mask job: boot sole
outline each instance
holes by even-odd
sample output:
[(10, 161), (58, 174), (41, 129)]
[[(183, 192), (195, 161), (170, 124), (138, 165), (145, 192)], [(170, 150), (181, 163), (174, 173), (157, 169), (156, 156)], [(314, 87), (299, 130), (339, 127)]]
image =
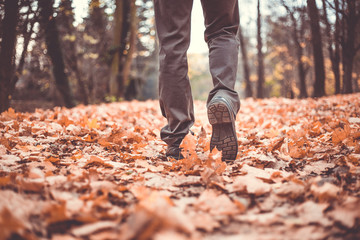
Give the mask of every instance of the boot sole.
[(224, 161), (231, 160), (235, 160), (238, 152), (238, 146), (236, 133), (235, 128), (235, 120), (233, 114), (225, 101), (215, 101), (209, 104), (207, 114), (208, 112), (208, 117), (209, 121), (212, 126), (212, 135), (210, 143), (210, 151), (215, 147), (222, 152), (222, 160)]

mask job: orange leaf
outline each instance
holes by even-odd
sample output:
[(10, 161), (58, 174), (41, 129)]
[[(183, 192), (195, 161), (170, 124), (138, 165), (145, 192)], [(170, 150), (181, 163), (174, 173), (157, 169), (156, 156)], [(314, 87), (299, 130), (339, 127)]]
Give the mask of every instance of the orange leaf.
[(0, 213), (0, 230), (1, 228), (0, 235), (0, 239), (14, 239), (10, 236), (16, 236), (11, 234), (16, 233), (23, 229), (24, 227), (22, 220), (18, 219), (7, 207), (3, 207)]
[(10, 176), (3, 176), (5, 177), (0, 177), (0, 186), (5, 186), (11, 183), (11, 179)]
[(45, 160), (48, 161), (52, 163), (57, 163), (61, 160), (58, 158), (57, 158), (51, 156)]
[(89, 160), (86, 163), (84, 167), (85, 168), (95, 167), (95, 166), (99, 167), (99, 166), (107, 168), (113, 168), (113, 166), (111, 164), (104, 162), (104, 160), (96, 156), (91, 156)]
[(43, 212), (46, 218), (46, 222), (49, 224), (63, 221), (69, 219), (69, 217), (66, 211), (66, 202), (63, 202), (59, 204), (52, 204), (45, 208)]
[(88, 127), (91, 129), (94, 129), (92, 128), (97, 129), (99, 128), (99, 125), (97, 123), (97, 119), (95, 118), (93, 119), (92, 120), (87, 122)]
[(221, 160), (222, 156), (222, 152), (220, 151), (215, 147), (211, 152), (209, 155), (209, 158), (206, 160), (205, 165), (214, 170), (218, 175), (222, 174), (225, 170), (227, 166), (226, 163)]
[(334, 130), (332, 134), (332, 140), (333, 144), (338, 144), (348, 137), (350, 135), (351, 129), (348, 123), (344, 125), (339, 127)]

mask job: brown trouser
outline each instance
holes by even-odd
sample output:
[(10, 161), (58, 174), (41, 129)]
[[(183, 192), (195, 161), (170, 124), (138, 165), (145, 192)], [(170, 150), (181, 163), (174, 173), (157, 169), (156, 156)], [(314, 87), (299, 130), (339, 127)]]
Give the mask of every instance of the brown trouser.
[[(194, 122), (194, 117), (193, 102), (188, 74), (187, 52), (190, 42), (191, 9), (192, 11), (193, 0), (154, 0), (156, 27), (159, 40), (160, 49), (159, 58), (160, 64), (159, 87), (159, 97), (160, 105), (163, 116), (167, 119), (168, 123), (161, 131), (161, 139), (170, 146), (178, 144), (185, 136)], [(215, 96), (221, 96), (227, 99), (231, 103), (235, 116), (240, 107), (240, 101), (237, 93), (234, 89), (236, 78), (238, 59), (238, 42), (236, 36), (239, 23), (238, 0), (201, 0), (205, 22), (205, 39), (209, 48), (209, 62), (214, 88), (210, 91), (207, 102), (209, 103)]]

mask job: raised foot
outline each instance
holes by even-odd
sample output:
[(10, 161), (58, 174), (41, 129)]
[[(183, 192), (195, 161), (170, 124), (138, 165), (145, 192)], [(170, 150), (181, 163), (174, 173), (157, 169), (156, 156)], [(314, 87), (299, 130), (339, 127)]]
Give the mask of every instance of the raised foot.
[(238, 149), (237, 138), (235, 128), (235, 120), (233, 114), (229, 109), (225, 101), (221, 100), (216, 100), (208, 105), (208, 115), (209, 121), (212, 126), (212, 134), (210, 146), (211, 151), (215, 147), (222, 152), (222, 160), (224, 161), (231, 160), (235, 160), (237, 155)]

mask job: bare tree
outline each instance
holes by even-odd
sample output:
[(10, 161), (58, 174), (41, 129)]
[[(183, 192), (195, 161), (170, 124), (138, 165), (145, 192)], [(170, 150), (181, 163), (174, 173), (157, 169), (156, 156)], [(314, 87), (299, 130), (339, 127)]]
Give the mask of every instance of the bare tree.
[(130, 7), (129, 24), (130, 24), (129, 35), (127, 45), (127, 52), (123, 70), (124, 84), (125, 86), (123, 96), (128, 100), (130, 100), (136, 97), (138, 90), (138, 81), (134, 79), (133, 80), (130, 76), (131, 67), (136, 46), (137, 30), (137, 17), (136, 13), (137, 7), (136, 9), (135, 1), (131, 1), (130, 3)]
[[(104, 99), (108, 92), (109, 84), (109, 76), (110, 70), (109, 66), (111, 56), (107, 50), (111, 44), (111, 38), (113, 34), (109, 30), (110, 22), (105, 12), (106, 6), (102, 6), (99, 0), (91, 0), (89, 3), (89, 14), (88, 18), (84, 19), (84, 23), (85, 27), (82, 33), (82, 37), (77, 40), (83, 41), (83, 42), (78, 45), (83, 49), (79, 51), (85, 56), (90, 54), (94, 57), (81, 62), (81, 67), (87, 81), (88, 93), (89, 93), (88, 97), (91, 102), (95, 102), (100, 99)], [(92, 40), (90, 41), (84, 41), (87, 38)]]
[(310, 19), (311, 27), (311, 34), (312, 38), (311, 39), (313, 50), (314, 61), (315, 73), (315, 77), (313, 97), (320, 97), (325, 95), (325, 77), (324, 60), (322, 48), (322, 42), (320, 26), (319, 19), (319, 15), (315, 0), (307, 0), (307, 6)]
[(128, 84), (128, 79), (130, 71), (131, 60), (132, 60), (133, 49), (135, 46), (135, 33), (136, 27), (135, 23), (136, 11), (136, 6), (133, 0), (116, 0), (116, 8), (114, 16), (114, 33), (113, 46), (111, 51), (112, 53), (111, 71), (110, 82), (109, 87), (111, 96), (115, 96), (118, 98), (123, 98), (125, 95), (125, 90)]
[(244, 37), (242, 32), (242, 28), (240, 22), (239, 24), (238, 35), (240, 43), (240, 46), (242, 58), (243, 67), (245, 83), (245, 97), (252, 97), (253, 95), (253, 93), (250, 80), (250, 74), (249, 63), (248, 59), (247, 48)]
[(342, 31), (341, 36), (342, 55), (343, 71), (343, 86), (342, 93), (352, 93), (353, 91), (352, 79), (353, 67), (354, 59), (356, 55), (360, 48), (360, 44), (356, 45), (356, 41), (358, 25), (360, 18), (360, 2), (352, 0), (343, 0), (339, 11), (342, 15), (341, 26)]
[(15, 57), (16, 35), (16, 29), (18, 21), (19, 8), (19, 4), (18, 0), (5, 0), (4, 5), (5, 14), (3, 20), (3, 29), (1, 45), (0, 54), (0, 113), (8, 109), (10, 105), (11, 93), (11, 88), (15, 66)]
[(60, 10), (58, 16), (57, 15), (59, 29), (63, 36), (62, 41), (64, 49), (63, 53), (65, 60), (65, 62), (69, 70), (69, 72), (74, 74), (77, 82), (77, 87), (78, 95), (80, 96), (80, 100), (86, 105), (88, 104), (88, 92), (86, 84), (83, 78), (83, 74), (79, 66), (77, 50), (75, 29), (73, 24), (74, 22), (74, 14), (73, 10), (71, 6), (73, 0), (62, 0), (59, 6)]
[[(299, 97), (304, 98), (308, 97), (307, 89), (306, 84), (306, 70), (302, 59), (303, 59), (304, 54), (303, 52), (302, 39), (304, 39), (305, 23), (305, 15), (301, 8), (297, 8), (297, 10), (300, 16), (300, 19), (296, 19), (295, 14), (296, 10), (292, 9), (286, 4), (284, 0), (282, 0), (282, 5), (284, 6), (288, 13), (290, 17), (292, 24), (292, 28), (291, 35), (296, 51), (297, 66), (298, 72), (299, 81), (300, 89), (300, 93)], [(299, 28), (299, 24), (300, 22), (300, 26)]]
[(260, 4), (260, 0), (258, 0), (257, 5), (257, 41), (258, 61), (258, 73), (257, 92), (257, 98), (264, 98), (264, 84), (265, 80), (264, 65), (264, 58), (262, 50), (263, 43), (262, 45), (261, 28), (261, 19)]
[(334, 26), (334, 30), (332, 31), (330, 22), (329, 21), (328, 17), (326, 0), (322, 0), (323, 7), (324, 21), (326, 26), (326, 30), (327, 34), (325, 34), (326, 39), (327, 37), (328, 42), (328, 46), (327, 46), (331, 62), (332, 70), (334, 75), (335, 81), (335, 94), (339, 94), (341, 91), (341, 86), (340, 65), (340, 53), (339, 34), (340, 30), (339, 11), (339, 2), (338, 0), (334, 0), (335, 10), (335, 17), (336, 17)]
[(70, 86), (65, 70), (63, 56), (59, 39), (59, 33), (57, 28), (56, 19), (53, 15), (53, 0), (37, 0), (40, 8), (40, 24), (44, 30), (45, 36), (45, 40), (47, 47), (47, 52), (52, 62), (53, 66), (53, 73), (55, 81), (57, 88), (62, 96), (64, 102), (66, 107), (74, 107), (75, 104)]
[[(38, 9), (34, 11), (32, 11), (31, 5), (32, 1), (23, 1), (22, 6), (28, 7), (28, 11), (24, 14), (26, 15), (22, 25), (20, 23), (21, 32), (17, 35), (22, 35), (23, 40), (22, 49), (19, 61), (12, 79), (10, 87), (11, 87), (11, 92), (14, 92), (16, 83), (17, 83), (19, 79), (22, 74), (25, 64), (25, 59), (27, 55), (28, 51), (28, 47), (32, 38), (31, 37), (34, 31), (34, 26), (35, 24), (38, 20)], [(21, 6), (20, 4), (20, 8), (21, 10)]]

